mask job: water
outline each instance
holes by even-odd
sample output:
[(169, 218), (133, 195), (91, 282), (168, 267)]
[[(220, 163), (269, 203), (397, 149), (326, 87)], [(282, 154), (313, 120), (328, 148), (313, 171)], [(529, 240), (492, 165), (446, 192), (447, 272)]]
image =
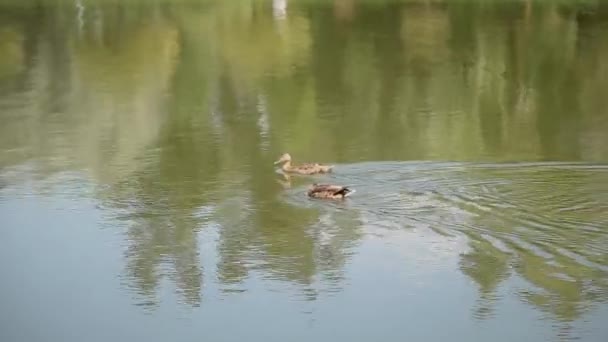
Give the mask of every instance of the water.
[[(0, 10), (0, 341), (276, 341), (397, 341), (604, 341), (608, 340), (608, 99), (608, 7), (604, 1), (311, 1), (187, 1), (2, 1)], [(284, 178), (271, 164), (282, 152), (290, 152), (295, 160), (336, 164), (333, 175)], [(346, 202), (309, 201), (304, 192), (313, 181), (350, 185), (358, 191)]]

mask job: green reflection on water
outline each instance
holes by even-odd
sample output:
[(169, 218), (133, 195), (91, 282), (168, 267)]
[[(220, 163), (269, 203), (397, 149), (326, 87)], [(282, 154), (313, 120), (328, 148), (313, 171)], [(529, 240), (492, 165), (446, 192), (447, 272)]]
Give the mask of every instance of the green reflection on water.
[[(296, 159), (345, 163), (385, 160), (526, 161), (559, 161), (601, 163), (608, 162), (608, 99), (604, 93), (608, 86), (607, 4), (601, 1), (333, 1), (289, 2), (285, 13), (266, 1), (82, 2), (80, 8), (72, 2), (1, 1), (0, 22), (0, 107), (3, 123), (0, 127), (1, 171), (32, 162), (41, 179), (61, 171), (84, 170), (102, 187), (97, 195), (113, 219), (128, 223), (125, 273), (138, 293), (154, 302), (161, 279), (170, 277), (188, 304), (198, 306), (204, 297), (205, 271), (199, 261), (200, 235), (218, 226), (217, 279), (227, 289), (237, 290), (252, 272), (299, 285), (314, 300), (317, 276), (340, 289), (346, 262), (364, 235), (360, 216), (382, 210), (381, 206), (339, 211), (285, 202), (285, 185), (273, 172), (272, 162), (281, 152), (289, 151)], [(440, 194), (449, 200), (460, 185), (480, 198), (452, 203), (476, 217), (455, 230), (469, 237), (471, 250), (462, 256), (461, 271), (479, 285), (480, 304), (474, 314), (481, 319), (490, 315), (498, 286), (515, 272), (531, 286), (521, 292), (521, 299), (563, 321), (574, 321), (593, 304), (606, 302), (606, 251), (595, 243), (606, 240), (606, 170), (523, 173), (508, 169), (495, 172), (469, 170), (468, 178), (506, 181), (508, 186), (496, 186), (493, 198), (480, 186), (465, 187), (466, 180), (450, 173), (451, 184), (437, 185)], [(308, 183), (304, 180), (292, 180), (292, 188)]]

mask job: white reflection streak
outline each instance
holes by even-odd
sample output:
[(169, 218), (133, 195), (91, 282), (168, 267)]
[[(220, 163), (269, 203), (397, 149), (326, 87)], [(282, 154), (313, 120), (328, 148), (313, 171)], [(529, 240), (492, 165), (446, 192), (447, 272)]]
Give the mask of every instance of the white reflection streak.
[(260, 132), (261, 139), (262, 139), (261, 146), (263, 150), (267, 150), (269, 146), (269, 139), (268, 141), (270, 127), (267, 108), (266, 100), (263, 94), (259, 94), (258, 97), (257, 109), (260, 116), (257, 122)]
[(213, 106), (210, 112), (211, 116), (211, 123), (216, 135), (220, 140), (223, 136), (223, 128), (222, 121), (221, 116), (222, 118), (222, 114), (219, 109), (218, 106)]
[(222, 119), (223, 115), (220, 108), (220, 91), (218, 82), (215, 79), (210, 86), (210, 89), (213, 89), (213, 94), (211, 97), (209, 112), (211, 119), (211, 125), (217, 137), (220, 141), (222, 140), (224, 128)]
[(84, 25), (84, 21), (83, 16), (84, 16), (85, 6), (83, 5), (81, 0), (75, 0), (75, 6), (77, 10), (78, 31), (80, 34)]
[(287, 0), (273, 0), (273, 15), (276, 20), (284, 20), (286, 17), (287, 11), (286, 13), (287, 7)]

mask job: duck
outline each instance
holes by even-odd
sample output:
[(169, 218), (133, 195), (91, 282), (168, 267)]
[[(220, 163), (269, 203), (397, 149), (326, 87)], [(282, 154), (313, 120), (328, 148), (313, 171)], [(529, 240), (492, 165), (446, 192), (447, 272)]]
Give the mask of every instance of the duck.
[(287, 173), (294, 173), (306, 175), (318, 174), (325, 173), (329, 173), (333, 171), (333, 165), (324, 165), (316, 163), (305, 163), (298, 165), (292, 165), (291, 162), (292, 159), (289, 153), (284, 153), (278, 160), (274, 162), (275, 165), (280, 164), (283, 171)]
[(314, 183), (310, 188), (307, 193), (308, 196), (312, 198), (329, 199), (344, 199), (356, 192), (357, 191), (346, 186), (335, 185), (329, 184), (320, 184)]

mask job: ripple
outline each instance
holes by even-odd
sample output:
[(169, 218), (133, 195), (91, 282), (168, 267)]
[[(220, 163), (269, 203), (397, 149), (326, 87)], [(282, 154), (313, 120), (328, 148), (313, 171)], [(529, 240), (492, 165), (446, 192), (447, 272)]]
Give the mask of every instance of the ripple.
[(443, 236), (466, 236), (471, 244), (484, 241), (483, 251), (472, 252), (494, 255), (506, 261), (505, 265), (518, 265), (518, 275), (558, 297), (569, 297), (568, 289), (553, 283), (558, 281), (579, 282), (599, 275), (604, 280), (599, 282), (602, 293), (608, 293), (608, 260), (605, 256), (608, 250), (608, 166), (578, 163), (523, 163), (501, 164), (411, 162), (370, 162), (354, 164), (337, 165), (335, 173), (315, 180), (349, 185), (357, 189), (357, 193), (345, 202), (329, 202), (317, 201), (311, 206), (305, 196), (305, 186), (293, 188), (284, 199), (295, 205), (306, 205), (322, 211), (350, 210), (359, 214), (361, 223), (368, 233), (383, 235), (382, 231), (422, 229)]

